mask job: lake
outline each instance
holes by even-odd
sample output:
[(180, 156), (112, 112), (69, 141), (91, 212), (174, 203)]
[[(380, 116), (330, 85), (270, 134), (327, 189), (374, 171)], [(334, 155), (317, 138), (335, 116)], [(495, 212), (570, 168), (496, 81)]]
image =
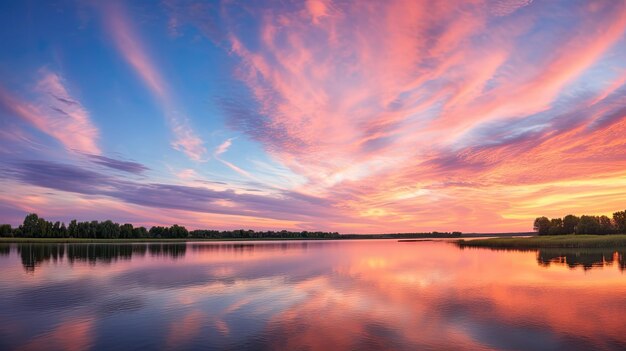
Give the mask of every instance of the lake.
[(0, 244), (0, 350), (173, 349), (288, 350), (434, 350), (447, 349), (484, 350), (494, 349), (575, 350), (626, 349), (626, 249), (503, 251), (484, 249), (461, 249), (446, 241), (347, 240), (343, 241), (295, 241), (104, 244)]

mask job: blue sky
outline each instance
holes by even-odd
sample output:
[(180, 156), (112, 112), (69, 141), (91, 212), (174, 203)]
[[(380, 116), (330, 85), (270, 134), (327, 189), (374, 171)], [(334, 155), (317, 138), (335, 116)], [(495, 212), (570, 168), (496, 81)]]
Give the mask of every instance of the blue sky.
[(456, 230), (469, 231), (527, 231), (535, 216), (587, 212), (610, 215), (625, 199), (624, 108), (626, 9), (621, 1), (469, 1), (456, 4), (335, 2), (328, 0), (268, 2), (172, 1), (120, 1), (8, 1), (1, 3), (0, 106), (1, 221), (17, 224), (30, 211), (51, 219), (109, 219), (147, 225), (180, 223), (189, 227), (320, 230), (356, 232)]

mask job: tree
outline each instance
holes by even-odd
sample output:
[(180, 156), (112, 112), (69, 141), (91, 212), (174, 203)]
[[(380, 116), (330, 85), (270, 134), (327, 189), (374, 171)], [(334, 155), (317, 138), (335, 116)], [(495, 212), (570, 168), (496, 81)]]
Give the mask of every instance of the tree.
[(12, 230), (12, 228), (10, 224), (4, 224), (0, 225), (0, 237), (10, 237), (13, 235)]
[(600, 228), (599, 218), (595, 216), (582, 215), (577, 227), (576, 234), (596, 234), (599, 232)]
[(33, 213), (26, 215), (22, 226), (22, 230), (23, 236), (28, 237), (32, 237), (36, 235), (39, 229), (39, 218), (37, 214)]
[(47, 237), (51, 235), (52, 233), (52, 227), (53, 227), (52, 223), (47, 221), (43, 218), (39, 218), (38, 221), (38, 232), (37, 232), (32, 236), (37, 237)]
[(169, 232), (172, 238), (184, 238), (188, 237), (188, 230), (183, 226), (179, 226), (175, 224), (169, 228)]
[(161, 226), (154, 226), (150, 228), (149, 232), (149, 236), (152, 238), (165, 238), (169, 237), (169, 229)]
[(539, 235), (548, 235), (551, 224), (550, 220), (547, 217), (543, 216), (545, 217), (539, 217), (535, 220), (533, 229), (538, 232)]
[(144, 238), (148, 237), (148, 232), (146, 228), (142, 226), (133, 229), (133, 238)]
[(133, 229), (134, 229), (132, 224), (127, 223), (120, 226), (120, 238), (132, 238), (133, 236)]
[(612, 222), (610, 218), (605, 215), (603, 215), (599, 217), (598, 218), (599, 225), (598, 234), (610, 234), (614, 231), (614, 227)]
[(614, 223), (616, 228), (615, 229), (620, 233), (626, 233), (626, 210), (622, 211), (614, 212), (613, 217)]
[(96, 238), (104, 238), (108, 239), (113, 238), (119, 238), (119, 233), (120, 231), (119, 224), (115, 223), (110, 220), (106, 220), (97, 224), (97, 233)]
[(548, 234), (551, 235), (560, 235), (564, 233), (563, 226), (563, 220), (560, 218), (554, 218), (550, 220), (550, 226), (548, 230)]
[(73, 238), (78, 237), (78, 227), (76, 219), (73, 219), (70, 223), (68, 227), (68, 235)]
[(580, 219), (577, 216), (569, 214), (571, 215), (566, 215), (563, 219), (563, 230), (564, 234), (571, 234), (575, 233), (577, 225), (578, 225)]
[(63, 237), (63, 236), (61, 232), (61, 223), (60, 221), (56, 221), (53, 225), (51, 232), (48, 235), (48, 236), (53, 237)]

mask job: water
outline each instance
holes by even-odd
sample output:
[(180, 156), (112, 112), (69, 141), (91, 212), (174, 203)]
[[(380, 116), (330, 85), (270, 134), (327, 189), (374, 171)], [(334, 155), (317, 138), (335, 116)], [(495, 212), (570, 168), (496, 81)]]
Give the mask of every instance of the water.
[(324, 241), (116, 244), (0, 244), (0, 350), (61, 349), (200, 349), (367, 350), (512, 349), (557, 350), (626, 349), (626, 275), (625, 250), (587, 250), (495, 251), (487, 249), (460, 249), (447, 241), (398, 242), (394, 240), (365, 240), (361, 241)]

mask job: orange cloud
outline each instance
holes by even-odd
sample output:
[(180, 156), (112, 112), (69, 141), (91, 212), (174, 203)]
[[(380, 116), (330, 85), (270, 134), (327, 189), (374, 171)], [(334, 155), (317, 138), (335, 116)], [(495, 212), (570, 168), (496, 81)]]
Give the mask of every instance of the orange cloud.
[[(241, 60), (237, 76), (247, 85), (258, 107), (259, 118), (247, 132), (266, 146), (273, 156), (307, 180), (297, 191), (324, 196), (333, 201), (335, 213), (346, 219), (341, 223), (330, 221), (325, 225), (367, 231), (418, 230), (439, 229), (473, 231), (529, 230), (533, 217), (548, 211), (541, 192), (573, 179), (586, 179), (591, 173), (598, 182), (575, 189), (564, 184), (560, 199), (573, 199), (562, 211), (581, 211), (574, 200), (590, 195), (606, 204), (599, 212), (621, 207), (622, 194), (606, 183), (623, 169), (623, 127), (620, 120), (626, 113), (620, 111), (622, 78), (614, 79), (605, 89), (587, 91), (594, 99), (569, 99), (593, 70), (619, 52), (618, 44), (624, 37), (626, 18), (623, 4), (611, 2), (573, 5), (557, 19), (546, 5), (530, 1), (489, 2), (469, 1), (462, 6), (439, 3), (411, 3), (391, 1), (382, 3), (350, 3), (308, 2), (296, 16), (286, 17), (281, 9), (265, 8), (258, 23), (258, 43), (232, 27), (228, 37), (232, 54)], [(234, 112), (230, 118), (256, 118)], [(565, 31), (574, 20), (579, 30)], [(537, 184), (536, 190), (522, 190), (527, 184)], [(604, 160), (591, 156), (600, 153), (607, 156)], [(534, 197), (537, 206), (528, 206)]]

